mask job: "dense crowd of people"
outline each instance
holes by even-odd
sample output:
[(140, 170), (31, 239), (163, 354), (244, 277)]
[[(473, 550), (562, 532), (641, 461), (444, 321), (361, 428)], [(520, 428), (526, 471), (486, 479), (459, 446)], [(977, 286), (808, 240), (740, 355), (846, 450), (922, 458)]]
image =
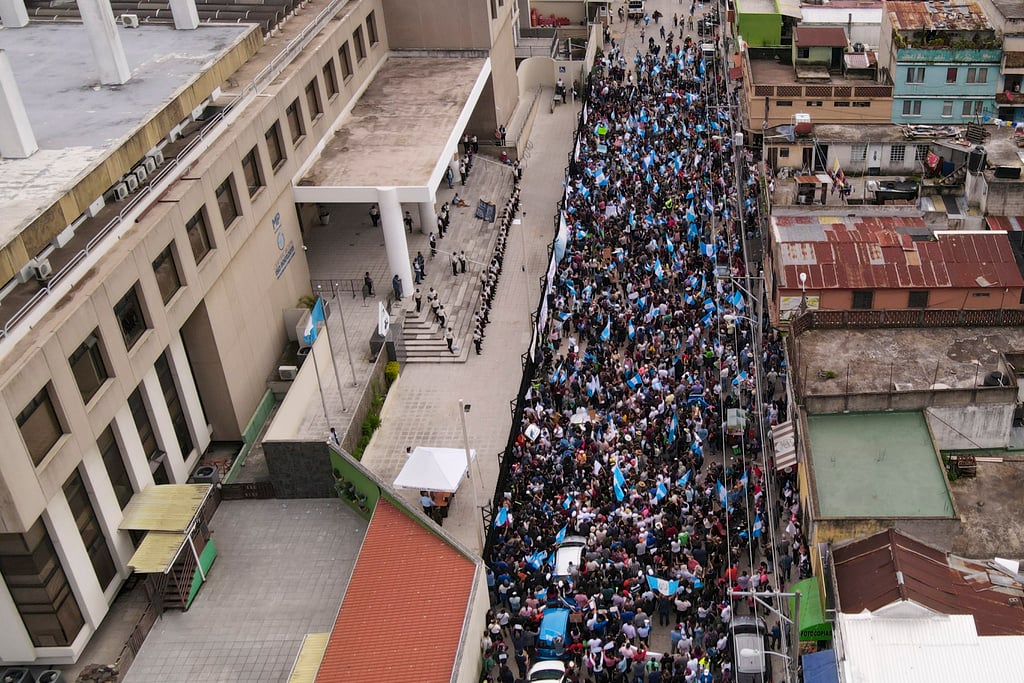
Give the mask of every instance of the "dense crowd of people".
[[(506, 459), (508, 496), (496, 515), (488, 559), (493, 608), (484, 641), (485, 675), (505, 682), (524, 677), (545, 606), (570, 605), (574, 611), (563, 654), (570, 664), (569, 680), (662, 682), (733, 681), (727, 626), (733, 615), (752, 608), (753, 600), (733, 598), (732, 590), (777, 591), (791, 575), (811, 572), (799, 524), (799, 503), (790, 478), (762, 467), (761, 429), (786, 420), (785, 367), (780, 337), (753, 317), (740, 224), (756, 233), (758, 220), (754, 158), (733, 148), (731, 114), (735, 98), (713, 61), (688, 39), (627, 57), (617, 47), (603, 57), (591, 77), (565, 197), (554, 279), (541, 313), (546, 319), (536, 378), (526, 396), (520, 433)], [(568, 535), (587, 539), (581, 560), (566, 576), (553, 576), (554, 549)], [(648, 654), (653, 629), (670, 629), (671, 651)], [(777, 525), (779, 546), (768, 541)]]

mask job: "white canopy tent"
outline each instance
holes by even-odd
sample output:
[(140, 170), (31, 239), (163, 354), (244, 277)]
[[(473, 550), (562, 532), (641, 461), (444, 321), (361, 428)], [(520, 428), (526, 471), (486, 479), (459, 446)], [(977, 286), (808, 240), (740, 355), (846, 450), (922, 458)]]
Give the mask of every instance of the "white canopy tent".
[[(416, 447), (410, 454), (406, 463), (393, 483), (396, 487), (453, 493), (457, 490), (461, 481), (466, 474), (467, 464), (465, 449), (455, 448)], [(475, 460), (476, 450), (470, 449), (470, 457)]]

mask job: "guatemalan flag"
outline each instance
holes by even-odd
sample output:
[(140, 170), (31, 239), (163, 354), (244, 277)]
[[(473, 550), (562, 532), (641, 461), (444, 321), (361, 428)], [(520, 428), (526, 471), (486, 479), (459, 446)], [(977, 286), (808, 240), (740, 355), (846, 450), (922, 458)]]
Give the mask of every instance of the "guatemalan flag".
[(655, 275), (658, 277), (659, 281), (663, 279), (664, 275), (664, 271), (660, 258), (656, 260), (654, 270)]
[(304, 330), (303, 339), (306, 344), (312, 344), (317, 337), (319, 329), (321, 323), (325, 323), (325, 317), (322, 299), (318, 297), (314, 306), (311, 312), (310, 317)]
[(758, 513), (755, 517), (753, 525), (752, 535), (755, 539), (760, 537), (763, 533), (764, 522), (762, 514)]
[(691, 473), (689, 470), (681, 476), (677, 482), (678, 486), (684, 487), (687, 485), (691, 475)]
[(537, 551), (530, 556), (527, 561), (528, 564), (535, 569), (540, 569), (548, 555), (547, 551)]
[(719, 501), (722, 507), (726, 507), (728, 498), (727, 491), (723, 483), (719, 480), (716, 485)]
[(567, 510), (570, 508), (573, 498), (571, 495), (567, 495), (565, 499), (563, 500), (562, 505), (563, 509)]
[(603, 330), (600, 336), (602, 341), (609, 341), (611, 336), (611, 322), (610, 318), (608, 322)]
[(612, 466), (612, 471), (613, 477), (616, 483), (620, 486), (625, 486), (625, 478), (619, 466), (617, 464)]
[(509, 523), (509, 515), (507, 507), (502, 506), (499, 510), (496, 515), (494, 521), (494, 526), (499, 527), (504, 526)]
[(620, 502), (624, 499), (624, 492), (622, 487), (617, 480), (613, 482), (613, 488), (616, 499)]
[(679, 591), (679, 581), (663, 579), (653, 575), (647, 575), (647, 580), (649, 588), (658, 592), (668, 597), (674, 596)]
[(561, 528), (555, 535), (555, 540), (557, 543), (561, 543), (565, 540), (567, 529), (567, 525)]
[(630, 378), (626, 382), (631, 389), (636, 390), (642, 383), (642, 379), (639, 374), (635, 374)]
[(660, 481), (658, 485), (657, 484), (655, 495), (657, 500), (660, 501), (668, 495), (668, 490), (665, 484)]

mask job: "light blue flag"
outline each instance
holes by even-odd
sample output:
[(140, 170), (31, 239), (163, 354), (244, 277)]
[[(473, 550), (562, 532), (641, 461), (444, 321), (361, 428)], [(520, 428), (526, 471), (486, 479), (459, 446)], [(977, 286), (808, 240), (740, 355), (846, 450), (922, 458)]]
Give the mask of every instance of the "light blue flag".
[(306, 344), (311, 344), (316, 340), (318, 333), (320, 324), (325, 323), (325, 317), (322, 299), (318, 297), (314, 306), (304, 332), (303, 339)]
[(709, 313), (715, 310), (716, 308), (714, 301), (710, 298), (707, 298), (703, 303), (703, 307), (705, 311)]
[(757, 539), (763, 534), (763, 530), (764, 522), (763, 517), (759, 512), (755, 517), (752, 533), (753, 538)]
[(627, 327), (628, 337), (631, 341), (635, 336), (635, 329), (631, 320)]
[(705, 200), (704, 206), (708, 213), (711, 214), (714, 212), (714, 205), (710, 197), (707, 197)]
[(555, 535), (555, 541), (558, 543), (562, 543), (565, 539), (567, 531), (567, 525), (561, 528)]
[(573, 498), (571, 495), (567, 495), (565, 499), (563, 500), (562, 505), (563, 509), (567, 510), (570, 508)]
[(735, 307), (739, 309), (743, 309), (744, 305), (743, 296), (741, 292), (737, 290), (729, 299), (729, 302)]
[(675, 246), (670, 237), (666, 235), (665, 242), (666, 240), (666, 247), (671, 255), (675, 252)]
[(635, 374), (627, 380), (627, 384), (631, 389), (636, 390), (642, 383), (642, 379), (639, 374)]
[(726, 489), (723, 483), (719, 480), (716, 485), (719, 501), (722, 507), (726, 507), (728, 498)]
[(621, 485), (616, 481), (614, 481), (613, 484), (614, 493), (617, 501), (621, 502), (624, 498), (624, 492)]
[(745, 470), (743, 474), (739, 480), (743, 487), (744, 492), (746, 492), (749, 480), (748, 474)]
[(659, 501), (666, 497), (668, 494), (668, 490), (664, 483), (659, 483), (656, 489), (656, 499)]
[(659, 257), (655, 262), (654, 273), (658, 277), (659, 281), (663, 279), (664, 275), (664, 270)]
[(535, 569), (540, 569), (546, 559), (547, 559), (548, 555), (547, 551), (537, 551), (531, 555), (527, 562), (531, 566)]
[[(681, 476), (677, 482), (677, 485), (681, 487), (685, 487), (688, 483), (692, 472), (688, 470)], [(696, 445), (695, 441), (693, 445)], [(693, 448), (691, 445), (691, 451)]]
[(679, 580), (666, 580), (653, 575), (648, 575), (647, 578), (648, 585), (651, 590), (657, 591), (663, 595), (670, 597), (674, 596), (679, 590)]
[(494, 526), (497, 527), (505, 526), (508, 522), (508, 509), (503, 506), (499, 510), (495, 516), (494, 522)]
[(608, 322), (603, 330), (600, 336), (602, 341), (609, 341), (611, 334), (611, 322), (610, 318)]
[(617, 464), (612, 466), (612, 472), (614, 480), (619, 486), (624, 486), (626, 481), (620, 467)]

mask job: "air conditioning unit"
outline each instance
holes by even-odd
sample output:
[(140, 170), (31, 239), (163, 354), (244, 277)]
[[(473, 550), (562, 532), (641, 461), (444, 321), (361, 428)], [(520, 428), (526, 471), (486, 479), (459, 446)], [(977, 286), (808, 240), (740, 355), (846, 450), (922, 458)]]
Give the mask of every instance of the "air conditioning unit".
[(143, 161), (138, 168), (144, 168), (147, 174), (148, 175), (154, 173), (158, 165), (156, 159), (151, 156), (146, 156)]
[(165, 161), (165, 157), (161, 149), (155, 149), (148, 154), (147, 155), (147, 159), (153, 159), (154, 168), (163, 165)]
[(129, 173), (123, 177), (123, 182), (127, 185), (129, 192), (133, 192), (138, 189), (139, 183), (138, 179), (134, 173)]
[(51, 276), (53, 271), (52, 266), (48, 259), (43, 259), (43, 260), (36, 262), (34, 266), (33, 274), (36, 280), (43, 282), (47, 281)]
[(168, 135), (168, 140), (172, 143), (176, 141), (180, 138), (182, 134), (186, 124), (183, 123), (176, 126), (171, 129)]
[(61, 671), (57, 670), (46, 670), (39, 674), (37, 679), (37, 683), (65, 683), (66, 680), (63, 676)]
[(204, 465), (197, 468), (192, 474), (191, 481), (195, 483), (217, 484), (220, 480), (220, 472), (216, 466)]
[(112, 191), (112, 195), (115, 201), (121, 201), (125, 199), (129, 194), (129, 190), (127, 185), (124, 181), (114, 186)]
[(279, 378), (284, 381), (291, 381), (296, 379), (298, 371), (297, 366), (283, 365), (278, 368)]
[(7, 668), (0, 676), (1, 683), (35, 683), (35, 679), (28, 668)]
[(130, 174), (135, 176), (140, 184), (141, 184), (147, 179), (148, 175), (148, 171), (144, 165), (140, 164), (131, 171)]
[(140, 24), (138, 15), (132, 14), (124, 14), (120, 16), (122, 24), (125, 28), (138, 28)]
[(52, 243), (55, 248), (64, 248), (74, 237), (75, 231), (73, 226), (69, 226), (55, 237)]

